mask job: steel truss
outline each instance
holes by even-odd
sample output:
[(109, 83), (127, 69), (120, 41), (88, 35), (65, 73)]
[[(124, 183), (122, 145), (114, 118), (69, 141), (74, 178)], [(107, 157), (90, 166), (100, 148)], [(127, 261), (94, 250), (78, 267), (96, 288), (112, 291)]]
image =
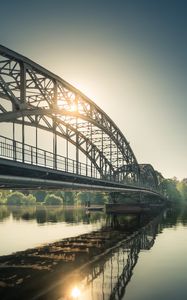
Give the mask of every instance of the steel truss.
[[(97, 172), (102, 179), (132, 183), (146, 182), (145, 178), (145, 174), (150, 175), (149, 168), (143, 168), (139, 166), (135, 156), (128, 142), (120, 130), (104, 111), (100, 109), (97, 105), (82, 93), (71, 85), (59, 77), (27, 58), (0, 45), (0, 122), (8, 122), (22, 125), (22, 141), (24, 145), (24, 126), (31, 126), (53, 133), (53, 151), (54, 157), (58, 154), (57, 147), (57, 136), (62, 137), (75, 146), (76, 150), (76, 162), (80, 163), (80, 151), (85, 155), (90, 162), (91, 170), (97, 170), (90, 173)], [(156, 188), (156, 181), (151, 179), (152, 188)]]

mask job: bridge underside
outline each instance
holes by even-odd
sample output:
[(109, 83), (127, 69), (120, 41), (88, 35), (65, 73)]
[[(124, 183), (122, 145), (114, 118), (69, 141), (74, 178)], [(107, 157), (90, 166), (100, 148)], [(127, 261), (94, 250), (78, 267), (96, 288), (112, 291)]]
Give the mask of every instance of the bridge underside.
[(30, 165), (17, 162), (13, 162), (9, 160), (4, 159), (0, 159), (0, 168), (1, 172), (0, 177), (0, 189), (13, 189), (17, 190), (34, 189), (45, 189), (43, 190), (58, 189), (72, 191), (89, 191), (112, 192), (117, 192), (125, 194), (132, 193), (137, 194), (142, 193), (155, 196), (162, 198), (159, 192), (153, 191), (142, 187), (125, 185), (117, 182), (113, 182), (105, 180), (91, 178), (84, 176), (76, 176), (73, 174), (68, 173), (38, 166), (30, 166)]

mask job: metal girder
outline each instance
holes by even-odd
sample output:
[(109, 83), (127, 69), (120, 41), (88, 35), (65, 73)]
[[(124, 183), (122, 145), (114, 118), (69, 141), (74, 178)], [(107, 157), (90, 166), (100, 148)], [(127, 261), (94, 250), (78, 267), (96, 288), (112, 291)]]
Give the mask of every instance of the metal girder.
[[(113, 121), (109, 118), (107, 114), (102, 110), (92, 101), (77, 89), (59, 77), (27, 58), (15, 52), (0, 45), (0, 99), (2, 98), (4, 102), (0, 104), (0, 122), (7, 122), (20, 123), (24, 126), (32, 126), (54, 133), (54, 144), (56, 135), (64, 138), (71, 143), (77, 148), (77, 159), (79, 158), (78, 149), (88, 158), (99, 173), (103, 176), (109, 176), (110, 180), (124, 181), (129, 177), (132, 182), (138, 182), (141, 171), (135, 156), (128, 142), (122, 133)], [(5, 102), (7, 101), (11, 102), (11, 109), (7, 109)]]
[(140, 164), (140, 175), (141, 183), (145, 186), (150, 187), (148, 188), (158, 189), (159, 185), (158, 179), (155, 171), (151, 164)]

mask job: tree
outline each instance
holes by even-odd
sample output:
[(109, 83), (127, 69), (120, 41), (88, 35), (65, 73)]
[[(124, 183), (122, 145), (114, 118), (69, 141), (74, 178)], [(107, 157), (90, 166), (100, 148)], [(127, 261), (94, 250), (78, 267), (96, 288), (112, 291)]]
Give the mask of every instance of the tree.
[(25, 198), (26, 201), (25, 202), (26, 205), (32, 205), (36, 204), (36, 197), (33, 195), (32, 194), (28, 194)]
[(35, 190), (37, 191), (32, 191), (32, 194), (36, 197), (36, 201), (39, 202), (44, 202), (44, 200), (47, 194), (47, 192), (43, 190)]
[(64, 201), (65, 205), (74, 205), (75, 201), (75, 193), (73, 192), (65, 192), (64, 195)]
[(90, 193), (88, 192), (78, 192), (76, 195), (76, 204), (79, 205), (86, 205), (88, 202), (90, 197)]
[(44, 200), (44, 204), (47, 205), (61, 205), (63, 201), (62, 198), (53, 194), (47, 194)]
[(0, 204), (6, 204), (7, 198), (7, 197), (11, 192), (7, 190), (1, 190), (0, 195)]
[(163, 191), (165, 196), (169, 198), (168, 199), (174, 202), (178, 202), (182, 200), (181, 195), (178, 189), (177, 188), (178, 182), (175, 177), (174, 179), (164, 179), (162, 183), (162, 185)]
[(95, 192), (91, 198), (90, 202), (95, 204), (102, 205), (108, 202), (108, 195), (106, 193), (102, 192), (96, 192), (96, 194)]
[(14, 192), (13, 192), (7, 196), (6, 204), (11, 205), (32, 205), (36, 203), (36, 198), (31, 194), (27, 195), (27, 196), (20, 192), (16, 191)]
[(13, 192), (7, 196), (7, 204), (10, 205), (23, 205), (25, 203), (25, 199), (26, 197), (23, 193), (16, 191), (14, 192)]
[(183, 201), (187, 201), (187, 179), (184, 179), (180, 182), (178, 182), (177, 187), (177, 188), (179, 191), (181, 195)]

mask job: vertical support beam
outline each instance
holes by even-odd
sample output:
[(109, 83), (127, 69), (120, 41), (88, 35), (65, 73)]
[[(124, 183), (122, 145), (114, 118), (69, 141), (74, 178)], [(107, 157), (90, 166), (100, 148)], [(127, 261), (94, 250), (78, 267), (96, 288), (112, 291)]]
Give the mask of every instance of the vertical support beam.
[(22, 117), (22, 160), (23, 164), (25, 160), (25, 156), (24, 153), (25, 155), (24, 150), (25, 138), (25, 134), (24, 121), (24, 117)]
[[(110, 137), (110, 162), (112, 165), (112, 141)], [(112, 179), (112, 172), (111, 171), (112, 171), (110, 167), (110, 179), (111, 181)]]
[[(13, 121), (12, 127), (13, 125), (12, 130), (13, 144), (13, 160), (16, 160), (17, 159), (16, 150), (16, 139), (15, 126), (15, 122)], [(15, 111), (15, 107), (12, 103), (12, 111), (14, 112)]]
[(139, 187), (140, 181), (140, 172), (139, 167), (136, 163), (135, 167), (137, 176), (136, 175), (137, 178), (136, 183)]
[(30, 147), (31, 151), (31, 166), (33, 163), (33, 146)]
[[(127, 173), (126, 169), (125, 171), (124, 169), (122, 173), (122, 178), (121, 179), (124, 184), (125, 182), (124, 183)], [(124, 159), (124, 155), (123, 153), (122, 165), (123, 167), (125, 163), (126, 163)], [(122, 148), (124, 149), (125, 146), (126, 148), (126, 145), (124, 145), (124, 141), (122, 142), (123, 144)]]
[(54, 84), (53, 89), (53, 95), (54, 93), (53, 97), (53, 101), (52, 106), (55, 108), (59, 107), (58, 106), (57, 102), (58, 94), (58, 89), (56, 80), (54, 80), (53, 83)]
[[(119, 167), (119, 149), (117, 146), (117, 171)], [(117, 172), (117, 176), (115, 177), (118, 177), (114, 179), (119, 182), (119, 172)], [(119, 137), (118, 131), (117, 134), (117, 141)]]
[[(56, 169), (57, 169), (57, 137), (56, 132), (57, 126), (56, 119), (53, 119), (53, 168)], [(57, 108), (57, 83), (55, 79), (53, 82), (54, 86), (53, 87), (53, 92), (54, 96), (53, 97), (53, 101), (52, 106), (55, 108)]]
[(24, 62), (20, 63), (20, 97), (21, 103), (26, 103), (26, 68), (24, 63), (22, 63)]
[(100, 158), (101, 162), (100, 168), (102, 169), (102, 176), (100, 173), (101, 177), (103, 177), (104, 173), (104, 169), (102, 168), (104, 168), (103, 163), (103, 149), (104, 145), (103, 136), (103, 131), (102, 129), (101, 143), (101, 144), (102, 158)]
[(79, 150), (78, 146), (79, 142), (79, 138), (77, 130), (78, 125), (77, 127), (77, 117), (76, 119), (76, 174), (79, 174)]
[(57, 169), (57, 141), (56, 128), (57, 126), (56, 121), (57, 120), (53, 119), (53, 168), (56, 169)]
[[(78, 120), (76, 115), (76, 173), (78, 176), (79, 172), (79, 147), (78, 149), (79, 142), (78, 127)], [(78, 112), (78, 99), (76, 95), (75, 101), (76, 109), (77, 114)]]
[(38, 163), (38, 116), (35, 116), (36, 129), (35, 136), (36, 140), (35, 140), (36, 154), (36, 166)]
[(16, 160), (16, 146), (15, 133), (15, 122), (13, 122), (13, 160)]
[[(88, 158), (86, 154), (86, 176), (88, 176)], [(86, 140), (86, 153), (88, 153), (88, 143)]]
[(66, 169), (67, 173), (68, 171), (69, 167), (68, 169), (69, 158), (69, 154), (68, 139), (68, 129), (66, 126), (66, 138), (67, 136), (66, 143)]
[[(93, 166), (92, 159), (91, 160), (91, 178), (92, 176), (93, 170)], [(90, 137), (91, 141), (91, 145), (92, 143), (92, 125), (91, 123), (91, 128), (90, 129), (91, 133), (90, 135), (91, 139)], [(94, 158), (93, 157), (93, 148), (91, 148), (91, 158)]]

